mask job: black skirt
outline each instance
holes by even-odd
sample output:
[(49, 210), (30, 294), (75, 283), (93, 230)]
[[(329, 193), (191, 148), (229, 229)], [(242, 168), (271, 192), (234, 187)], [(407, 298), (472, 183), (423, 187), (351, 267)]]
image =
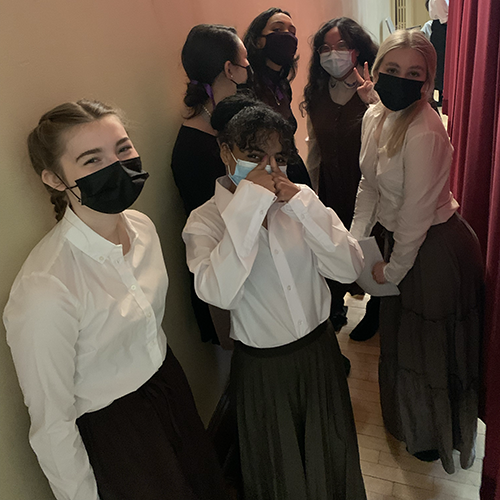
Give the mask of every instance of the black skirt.
[(332, 324), (328, 320), (306, 336), (290, 344), (275, 348), (258, 349), (236, 342), (232, 361), (231, 378), (235, 395), (245, 500), (365, 500), (366, 496), (360, 466), (356, 432), (343, 360)]
[(169, 347), (166, 359), (156, 374), (136, 391), (116, 400), (110, 405), (100, 410), (85, 414), (76, 420), (95, 475), (101, 500), (213, 500), (228, 499), (218, 462), (195, 406), (191, 391), (184, 373)]
[[(447, 222), (431, 227), (411, 269), (399, 285), (400, 296), (382, 297), (380, 313), (380, 351), (379, 378), (382, 413), (386, 428), (398, 439), (405, 442), (410, 454), (430, 450), (438, 450), (444, 469), (451, 474), (455, 469), (452, 452), (459, 449), (461, 468), (468, 468), (474, 462), (478, 412), (479, 361), (483, 322), (483, 270), (479, 244), (474, 232), (459, 215), (455, 214)], [(386, 261), (391, 251), (394, 241), (391, 233), (387, 233)]]

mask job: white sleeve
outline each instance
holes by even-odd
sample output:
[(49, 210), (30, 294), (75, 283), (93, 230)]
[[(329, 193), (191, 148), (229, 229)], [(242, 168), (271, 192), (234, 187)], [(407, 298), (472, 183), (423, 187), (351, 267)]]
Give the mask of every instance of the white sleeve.
[(376, 211), (378, 200), (378, 192), (376, 187), (363, 174), (358, 187), (353, 221), (350, 229), (351, 233), (357, 240), (367, 238), (370, 234), (376, 222)]
[(363, 268), (363, 253), (358, 243), (346, 229), (334, 211), (324, 205), (310, 188), (304, 185), (299, 185), (301, 190), (282, 208), (283, 212), (302, 224), (304, 228), (304, 239), (318, 260), (318, 271), (325, 277), (344, 283), (351, 283), (358, 278)]
[(438, 199), (448, 180), (452, 155), (452, 148), (448, 139), (431, 130), (412, 138), (404, 146), (403, 156), (404, 166), (404, 182), (403, 203), (398, 213), (396, 230), (394, 232), (394, 247), (389, 262), (384, 271), (386, 279), (398, 285), (414, 264), (418, 251), (424, 241), (435, 216)]
[(181, 235), (186, 245), (187, 265), (195, 277), (195, 289), (198, 296), (204, 301), (223, 309), (235, 309), (242, 295), (244, 283), (250, 273), (258, 251), (259, 233), (264, 219), (276, 196), (265, 188), (244, 179), (239, 184), (230, 202), (220, 215), (214, 202), (208, 203), (192, 212)]
[(4, 322), (18, 377), (31, 418), (30, 443), (49, 482), (57, 500), (98, 500), (97, 485), (86, 451), (76, 424), (74, 385), (76, 346), (79, 331), (78, 314), (79, 305), (64, 285), (53, 276), (42, 274), (33, 274), (22, 278), (16, 283), (4, 312)]
[(308, 146), (308, 152), (306, 164), (314, 191), (317, 193), (319, 185), (319, 173), (321, 158), (321, 156), (318, 143), (317, 142), (312, 124), (309, 115), (307, 115), (306, 123), (307, 125), (308, 136), (306, 139)]

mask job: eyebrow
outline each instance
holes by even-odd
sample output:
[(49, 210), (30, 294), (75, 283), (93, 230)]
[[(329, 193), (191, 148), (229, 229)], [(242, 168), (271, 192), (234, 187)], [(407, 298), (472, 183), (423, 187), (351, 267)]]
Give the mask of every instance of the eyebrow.
[[(425, 70), (422, 66), (418, 65), (415, 65), (408, 68), (410, 70), (414, 69), (418, 69), (422, 71), (426, 71)], [(400, 68), (400, 66), (398, 63), (392, 62), (387, 62), (387, 66), (391, 66), (395, 67)]]
[[(78, 162), (78, 160), (85, 156), (94, 154), (102, 152), (102, 148), (93, 148), (95, 149), (88, 150), (82, 153), (76, 158), (75, 162)], [(119, 146), (124, 143), (130, 140), (131, 139), (127, 136), (117, 141), (116, 146)]]

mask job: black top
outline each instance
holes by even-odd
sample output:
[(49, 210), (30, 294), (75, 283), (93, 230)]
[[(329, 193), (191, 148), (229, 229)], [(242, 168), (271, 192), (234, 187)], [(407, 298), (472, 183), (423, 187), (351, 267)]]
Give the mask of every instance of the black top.
[(281, 71), (276, 71), (265, 65), (260, 71), (259, 74), (255, 73), (255, 80), (254, 91), (259, 99), (271, 107), (289, 121), (295, 134), (297, 127), (297, 122), (291, 109), (292, 91), (290, 84), (287, 78), (282, 76)]
[(180, 129), (173, 149), (171, 165), (175, 182), (179, 190), (187, 216), (193, 210), (207, 201), (215, 194), (215, 179), (226, 174), (226, 169), (220, 157), (220, 150), (215, 136), (203, 131), (182, 125)]

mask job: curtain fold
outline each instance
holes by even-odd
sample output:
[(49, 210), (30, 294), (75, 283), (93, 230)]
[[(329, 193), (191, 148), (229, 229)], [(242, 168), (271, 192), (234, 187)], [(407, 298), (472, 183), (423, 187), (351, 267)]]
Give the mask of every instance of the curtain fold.
[(500, 0), (450, 0), (445, 70), (443, 109), (449, 116), (448, 129), (455, 151), (451, 177), (451, 189), (461, 205), (460, 212), (476, 231), (482, 247), (486, 269), (486, 317), (484, 347), (484, 368), (485, 406), (482, 411), (487, 425), (486, 444), (481, 491), (481, 500), (500, 500), (500, 270), (500, 38)]

